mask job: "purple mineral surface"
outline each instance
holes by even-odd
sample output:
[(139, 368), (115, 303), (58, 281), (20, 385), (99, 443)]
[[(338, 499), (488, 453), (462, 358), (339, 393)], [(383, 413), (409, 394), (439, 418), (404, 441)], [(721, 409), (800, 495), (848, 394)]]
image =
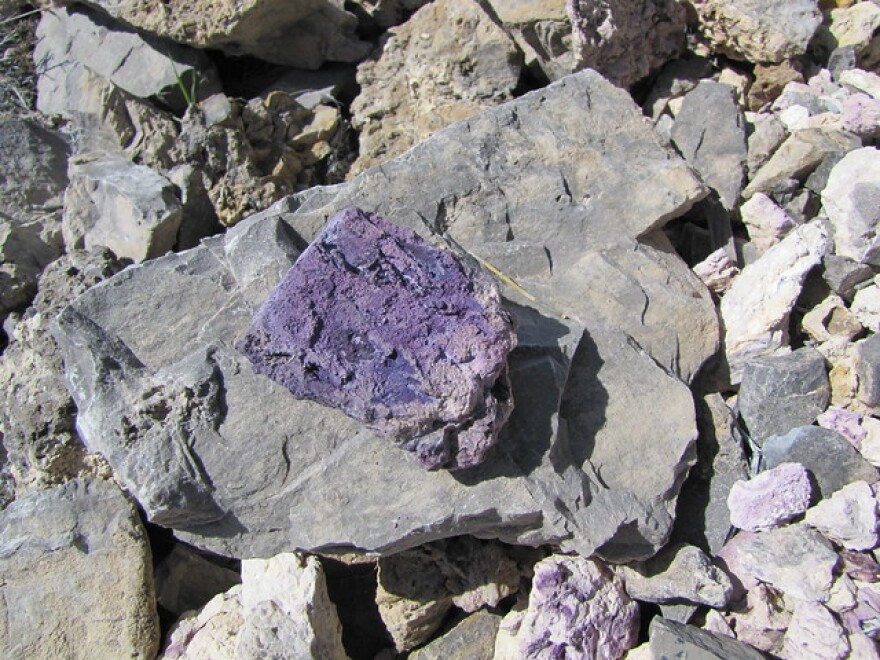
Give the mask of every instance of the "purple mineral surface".
[(237, 349), (251, 360), (255, 369), (291, 391), (294, 396), (334, 407), (396, 441), (428, 469), (462, 469), (484, 461), (513, 407), (507, 374), (507, 358), (516, 341), (510, 316), (501, 308), (500, 296), (491, 278), (444, 250), (435, 247), (412, 231), (354, 207), (335, 215), (292, 267), (256, 313), (247, 334), (236, 343)]

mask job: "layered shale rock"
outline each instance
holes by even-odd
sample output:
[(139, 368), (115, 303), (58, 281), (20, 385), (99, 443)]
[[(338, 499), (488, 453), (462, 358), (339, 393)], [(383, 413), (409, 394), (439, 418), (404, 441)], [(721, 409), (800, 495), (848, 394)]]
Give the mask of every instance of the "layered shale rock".
[(249, 330), (237, 346), (254, 364), (256, 370), (289, 389), (294, 396), (337, 408), (382, 434), (390, 435), (426, 468), (467, 468), (485, 460), (513, 406), (507, 374), (507, 355), (516, 343), (510, 318), (500, 307), (500, 297), (491, 279), (406, 229), (352, 207), (334, 216), (259, 309)]
[[(341, 185), (313, 189), (286, 199), (193, 250), (150, 261), (90, 290), (62, 314), (57, 336), (64, 348), (68, 382), (79, 410), (78, 426), (88, 446), (100, 449), (152, 518), (174, 528), (177, 535), (203, 548), (238, 557), (266, 556), (295, 548), (326, 551), (367, 550), (390, 554), (439, 538), (468, 534), (522, 543), (560, 542), (566, 549), (624, 560), (651, 556), (669, 537), (678, 490), (694, 457), (695, 426), (692, 397), (685, 383), (718, 348), (717, 318), (707, 291), (655, 230), (684, 211), (706, 192), (682, 160), (663, 147), (628, 96), (593, 72), (582, 72), (437, 134), (398, 159)], [(505, 307), (517, 320), (517, 347), (509, 357), (512, 396), (518, 402), (494, 452), (478, 467), (455, 471), (424, 471), (384, 438), (338, 410), (292, 397), (288, 389), (258, 374), (232, 344), (247, 331), (255, 312), (332, 215), (355, 205), (482, 261), (504, 286)]]

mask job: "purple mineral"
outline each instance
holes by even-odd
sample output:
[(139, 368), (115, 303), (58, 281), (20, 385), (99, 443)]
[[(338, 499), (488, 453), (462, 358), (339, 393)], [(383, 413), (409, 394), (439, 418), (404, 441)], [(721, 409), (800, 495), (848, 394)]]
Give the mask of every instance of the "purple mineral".
[(349, 416), (392, 438), (428, 469), (462, 469), (484, 461), (513, 407), (507, 374), (507, 358), (515, 343), (514, 329), (493, 282), (477, 268), (470, 267), (445, 250), (437, 249), (414, 232), (352, 207), (335, 215), (292, 267), (256, 313), (247, 334), (235, 345), (254, 365), (255, 370), (287, 388), (295, 396), (340, 409)]

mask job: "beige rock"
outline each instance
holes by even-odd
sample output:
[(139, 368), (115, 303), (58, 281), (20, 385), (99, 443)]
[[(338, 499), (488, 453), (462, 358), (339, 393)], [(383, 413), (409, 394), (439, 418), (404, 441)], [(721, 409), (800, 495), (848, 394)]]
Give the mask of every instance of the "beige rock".
[(743, 191), (742, 196), (746, 199), (759, 192), (769, 192), (777, 185), (788, 179), (800, 179), (812, 172), (827, 156), (837, 153), (844, 153), (858, 148), (861, 144), (858, 138), (850, 134), (831, 129), (810, 128), (796, 132), (783, 142), (768, 161), (761, 167)]
[(858, 379), (856, 374), (854, 354), (848, 342), (841, 342), (841, 340), (833, 340), (820, 346), (820, 350), (832, 365), (829, 374), (829, 378), (831, 389), (831, 404), (840, 407), (849, 407), (855, 399), (858, 388)]
[(819, 263), (828, 246), (827, 232), (821, 223), (815, 221), (795, 229), (779, 243), (754, 262), (746, 266), (730, 287), (721, 302), (720, 309), (726, 331), (725, 344), (732, 382), (739, 382), (744, 362), (752, 356), (776, 354), (787, 351), (789, 315), (800, 293), (803, 280), (811, 268)]
[(852, 550), (870, 550), (878, 544), (878, 504), (871, 487), (865, 481), (856, 481), (835, 492), (830, 498), (824, 500), (807, 511), (805, 518), (806, 523), (816, 528), (832, 541)]
[(748, 99), (748, 106), (752, 111), (757, 111), (777, 98), (787, 84), (794, 81), (802, 82), (804, 78), (801, 72), (792, 60), (784, 60), (777, 64), (756, 64), (754, 71), (755, 80), (749, 88)]
[(803, 316), (801, 327), (810, 338), (818, 342), (825, 342), (835, 339), (846, 341), (852, 340), (864, 330), (856, 315), (846, 307), (846, 303), (837, 294), (831, 294)]
[(223, 660), (235, 658), (237, 635), (244, 621), (241, 605), (241, 585), (236, 585), (228, 591), (215, 596), (198, 612), (193, 611), (181, 618), (170, 630), (167, 644), (160, 658), (164, 660)]
[(747, 172), (749, 179), (753, 178), (762, 165), (767, 162), (775, 151), (787, 137), (784, 127), (777, 117), (773, 114), (759, 114), (748, 112), (744, 114), (750, 126), (748, 141)]
[(749, 233), (751, 243), (759, 254), (763, 254), (768, 249), (779, 242), (795, 225), (794, 220), (768, 196), (762, 193), (757, 193), (740, 206), (741, 218)]
[(495, 24), (475, 0), (439, 0), (420, 9), (403, 25), (391, 31), (391, 36), (373, 57), (359, 66), (357, 78), (362, 90), (352, 105), (352, 123), (360, 132), (360, 154), (351, 171), (352, 175), (391, 159), (447, 125), (474, 116), (482, 110), (510, 99), (520, 77), (521, 56), (514, 42), (501, 27)]
[(574, 70), (574, 57), (572, 51), (572, 33), (571, 24), (564, 0), (487, 0), (493, 11), (513, 38), (524, 57), (526, 66), (551, 80), (556, 80)]
[(841, 660), (849, 656), (850, 647), (844, 630), (828, 609), (819, 603), (809, 602), (800, 602), (794, 609), (789, 628), (785, 635), (782, 657), (788, 660)]
[(717, 294), (722, 294), (730, 287), (736, 276), (740, 273), (740, 269), (730, 257), (723, 247), (713, 252), (701, 262), (695, 265), (692, 270), (708, 288)]
[(880, 27), (880, 7), (873, 0), (854, 3), (851, 7), (832, 9), (830, 13), (830, 23), (828, 29), (837, 47), (854, 46), (859, 55), (860, 69), (871, 70), (877, 63), (877, 59), (880, 55), (880, 35), (875, 35)]
[(867, 433), (861, 444), (860, 451), (863, 457), (876, 467), (880, 467), (880, 420), (875, 417), (867, 416), (862, 419), (861, 426)]
[(843, 72), (840, 77), (841, 85), (864, 92), (873, 98), (880, 100), (880, 75), (859, 69), (852, 69)]
[(736, 638), (768, 653), (778, 654), (782, 648), (784, 635), (789, 626), (791, 614), (786, 607), (782, 595), (770, 586), (760, 583), (747, 592), (744, 611), (737, 611), (728, 615), (727, 620), (736, 632)]

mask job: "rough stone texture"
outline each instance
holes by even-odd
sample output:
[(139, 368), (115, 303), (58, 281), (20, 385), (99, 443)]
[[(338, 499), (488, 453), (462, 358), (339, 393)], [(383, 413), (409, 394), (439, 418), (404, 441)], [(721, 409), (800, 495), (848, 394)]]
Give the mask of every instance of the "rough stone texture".
[(875, 70), (880, 62), (880, 39), (877, 35), (877, 30), (880, 25), (880, 8), (874, 2), (868, 1), (854, 3), (852, 7), (842, 7), (831, 10), (828, 28), (829, 41), (837, 48), (852, 47), (855, 52), (860, 68), (868, 71)]
[[(533, 543), (560, 541), (586, 556), (598, 552), (617, 561), (646, 558), (667, 542), (678, 489), (692, 460), (695, 429), (690, 391), (675, 375), (687, 381), (717, 348), (717, 319), (708, 292), (653, 229), (683, 212), (703, 191), (681, 160), (664, 151), (627, 95), (590, 72), (582, 72), (426, 140), (404, 157), (341, 186), (314, 189), (285, 201), (192, 251), (155, 260), (121, 274), (111, 285), (93, 288), (61, 317), (68, 375), (80, 413), (79, 425), (87, 445), (101, 449), (150, 514), (166, 520), (188, 542), (230, 556), (267, 556), (295, 546), (306, 550), (358, 548), (390, 554), (437, 538), (465, 534)], [(230, 344), (245, 331), (254, 311), (332, 214), (351, 205), (368, 209), (429, 236), (436, 231), (506, 275), (504, 293), (518, 322), (518, 347), (509, 358), (513, 396), (518, 402), (493, 458), (477, 469), (454, 477), (445, 472), (426, 472), (401, 460), (400, 451), (339, 412), (292, 398), (287, 390), (256, 374)], [(143, 330), (158, 324), (168, 329), (161, 337)], [(111, 355), (120, 369), (106, 371)], [(242, 446), (254, 460), (239, 460)], [(133, 454), (125, 438), (138, 438)]]
[(178, 615), (188, 611), (201, 609), (213, 598), (240, 583), (241, 579), (238, 573), (211, 561), (184, 544), (176, 544), (172, 550), (156, 567), (154, 573), (158, 603), (166, 610)]
[(801, 324), (802, 329), (809, 337), (818, 342), (837, 341), (851, 341), (865, 330), (856, 315), (847, 308), (844, 300), (835, 294), (831, 294), (803, 316)]
[(748, 148), (747, 163), (747, 173), (750, 180), (754, 177), (757, 172), (770, 158), (775, 151), (785, 140), (787, 136), (785, 129), (780, 120), (774, 114), (766, 114), (746, 113), (745, 117), (750, 126), (747, 144)]
[(342, 645), (341, 628), (335, 606), (329, 599), (323, 570), (317, 558), (287, 553), (268, 558), (242, 561), (242, 583), (215, 597), (201, 610), (181, 619), (170, 632), (168, 642), (161, 657), (167, 660), (213, 660), (220, 657), (235, 660), (248, 660), (252, 658), (320, 658), (330, 660), (342, 660), (347, 658)]
[(10, 344), (0, 358), (0, 427), (8, 465), (18, 491), (60, 483), (79, 475), (98, 475), (106, 469), (106, 463), (95, 456), (87, 453), (74, 427), (75, 408), (65, 384), (60, 350), (49, 332), (55, 317), (63, 307), (90, 287), (118, 272), (126, 264), (116, 259), (106, 248), (91, 252), (73, 251), (50, 264), (41, 276), (38, 294), (33, 304), (24, 314), (11, 333)]
[(708, 632), (692, 626), (671, 621), (662, 617), (655, 617), (651, 622), (648, 634), (651, 652), (654, 658), (667, 658), (688, 657), (724, 660), (760, 660), (765, 658), (759, 651), (740, 641)]
[(728, 85), (711, 81), (702, 81), (685, 96), (681, 110), (677, 113), (671, 134), (672, 139), (679, 151), (700, 175), (703, 181), (717, 193), (725, 209), (733, 209), (737, 202), (744, 183), (744, 169), (747, 157), (745, 120), (736, 100), (735, 91)]
[[(249, 55), (278, 64), (316, 70), (325, 61), (355, 62), (367, 54), (370, 47), (355, 36), (356, 18), (343, 9), (343, 0), (302, 0), (295, 2), (280, 0), (247, 0), (240, 2), (205, 3), (176, 0), (159, 4), (137, 2), (132, 0), (90, 0), (87, 4), (106, 12), (123, 23), (145, 32), (203, 49), (219, 49), (233, 56)], [(296, 48), (291, 48), (290, 43), (296, 43)]]
[(861, 449), (862, 441), (868, 436), (868, 431), (861, 426), (861, 415), (852, 411), (843, 408), (835, 407), (830, 407), (828, 410), (817, 418), (817, 422), (820, 426), (837, 432), (845, 438), (857, 449)]
[(820, 222), (814, 221), (793, 230), (778, 244), (771, 248), (757, 260), (744, 268), (721, 301), (720, 310), (725, 329), (725, 348), (733, 384), (740, 381), (745, 363), (754, 358), (784, 353), (788, 342), (789, 316), (800, 293), (803, 282), (810, 270), (820, 262), (828, 247), (829, 241), (826, 230)]
[(857, 390), (856, 394), (857, 404), (861, 412), (867, 412), (872, 415), (880, 412), (880, 335), (874, 334), (864, 340), (853, 343), (853, 361), (852, 365), (857, 381)]
[(762, 193), (757, 193), (739, 207), (741, 218), (747, 229), (751, 244), (759, 254), (763, 254), (768, 249), (779, 242), (796, 224), (789, 214), (781, 208), (769, 197)]
[(877, 470), (866, 461), (850, 443), (836, 432), (813, 426), (806, 426), (793, 429), (785, 435), (768, 437), (762, 446), (763, 458), (762, 465), (764, 469), (771, 469), (783, 463), (792, 462), (800, 463), (812, 473), (816, 480), (821, 497), (825, 498), (853, 481), (863, 480), (871, 484), (878, 480)]
[(849, 152), (832, 170), (825, 188), (822, 192), (822, 203), (832, 227), (836, 254), (864, 263), (880, 266), (880, 240), (875, 235), (880, 224), (880, 156), (878, 148), (866, 147)]
[(809, 510), (805, 518), (806, 523), (816, 528), (832, 541), (852, 550), (870, 550), (878, 545), (878, 504), (872, 488), (865, 481), (858, 481), (847, 485)]
[(409, 14), (426, 4), (429, 0), (354, 0), (354, 4), (369, 17), (370, 21), (380, 28), (388, 28), (403, 23)]
[[(683, 52), (685, 44), (686, 12), (683, 6), (674, 0), (635, 0), (594, 2), (587, 0), (566, 0), (566, 7), (572, 28), (572, 49), (575, 70), (593, 68), (617, 86), (628, 88)], [(638, 48), (633, 48), (633, 43), (640, 43)]]
[[(782, 594), (771, 587), (760, 582), (747, 592), (744, 606), (728, 614), (724, 623), (728, 633), (741, 641), (751, 645), (762, 651), (776, 655), (781, 653), (785, 633), (788, 629), (792, 613), (786, 608), (786, 603)], [(731, 628), (735, 628), (735, 634)]]
[(873, 272), (870, 266), (855, 261), (846, 257), (828, 254), (823, 261), (824, 268), (823, 273), (823, 278), (830, 288), (848, 302), (852, 302), (857, 285), (872, 278)]
[(19, 499), (0, 512), (0, 560), (4, 566), (0, 603), (0, 656), (11, 658), (107, 657), (154, 658), (159, 644), (159, 623), (155, 608), (149, 544), (135, 508), (113, 483), (91, 480), (73, 480), (63, 485), (32, 493)]
[(832, 613), (823, 605), (813, 602), (799, 602), (794, 609), (789, 628), (784, 637), (783, 657), (792, 659), (797, 658), (821, 660), (842, 660), (849, 657), (850, 647), (845, 631), (835, 619)]
[(153, 170), (117, 157), (102, 157), (72, 162), (70, 170), (71, 182), (65, 194), (63, 228), (66, 249), (92, 249), (99, 246), (109, 247), (119, 258), (128, 258), (138, 262), (160, 256), (175, 247), (183, 217), (182, 208), (177, 189), (170, 181)]
[(844, 100), (841, 118), (843, 128), (857, 135), (865, 142), (880, 137), (880, 100), (872, 98), (865, 94), (858, 93)]
[(741, 272), (737, 264), (730, 256), (724, 247), (720, 247), (699, 263), (693, 267), (693, 271), (710, 290), (719, 295), (724, 293), (730, 286), (735, 278)]
[[(789, 82), (803, 82), (802, 65), (797, 64), (797, 60), (784, 60), (777, 64), (756, 64), (754, 70), (754, 79), (748, 93), (748, 108), (754, 111), (758, 111), (775, 100)], [(774, 122), (779, 123), (778, 117), (773, 116)], [(785, 135), (783, 134), (779, 141), (781, 142)]]
[(714, 555), (725, 545), (731, 530), (730, 516), (727, 500), (732, 485), (739, 480), (748, 478), (749, 472), (744, 450), (745, 442), (735, 417), (725, 403), (720, 394), (711, 394), (697, 400), (697, 419), (699, 434), (697, 444), (698, 459), (682, 488), (677, 509), (674, 539), (696, 545)]
[(26, 306), (35, 295), (37, 278), (41, 270), (61, 253), (60, 217), (61, 195), (68, 182), (66, 171), (66, 161), (69, 145), (61, 135), (35, 121), (9, 117), (0, 120), (0, 324), (5, 319), (9, 311)]
[(880, 99), (880, 76), (879, 74), (859, 69), (852, 69), (842, 73), (840, 77), (841, 84), (851, 89), (862, 91), (875, 99)]
[(813, 35), (822, 22), (822, 15), (815, 0), (694, 0), (693, 5), (698, 15), (702, 34), (716, 50), (732, 58), (763, 63), (777, 63), (789, 58), (804, 54)]
[(734, 484), (730, 491), (728, 502), (733, 526), (749, 531), (754, 531), (778, 526), (804, 513), (811, 506), (812, 488), (807, 470), (798, 463), (784, 463), (747, 481), (740, 481)]
[(410, 653), (409, 658), (413, 660), (493, 660), (495, 641), (501, 617), (483, 609), (466, 617), (449, 630), (426, 645)]
[(880, 332), (880, 288), (876, 275), (874, 283), (859, 289), (854, 295), (851, 307), (851, 311), (860, 324), (870, 331), (874, 333)]
[(220, 90), (220, 84), (217, 75), (205, 56), (197, 51), (145, 37), (108, 19), (101, 13), (83, 7), (73, 8), (59, 7), (44, 12), (38, 28), (34, 57), (38, 73), (38, 109), (45, 114), (61, 114), (67, 116), (76, 105), (75, 97), (83, 92), (75, 85), (83, 74), (82, 68), (136, 97), (155, 100), (182, 111), (188, 104), (178, 83), (178, 79), (201, 100)]
[(535, 566), (535, 574), (527, 608), (514, 635), (520, 658), (581, 657), (613, 660), (622, 657), (627, 650), (635, 646), (638, 634), (639, 609), (636, 603), (630, 600), (623, 588), (621, 580), (599, 561), (577, 557), (555, 555), (544, 559)]
[(507, 374), (507, 357), (516, 340), (509, 315), (501, 309), (501, 299), (492, 279), (427, 242), (412, 231), (397, 226), (380, 217), (352, 207), (335, 215), (260, 307), (246, 335), (235, 346), (254, 363), (255, 370), (290, 390), (294, 396), (337, 408), (401, 445), (426, 469), (474, 467), (485, 460), (513, 406)]
[(839, 558), (828, 541), (817, 531), (801, 523), (790, 525), (761, 532), (742, 532), (719, 553), (729, 570), (747, 588), (751, 588), (756, 581), (767, 583), (789, 596), (803, 600), (822, 602), (827, 600), (833, 580), (833, 573), (839, 562)]
[(355, 174), (391, 159), (452, 122), (472, 117), (481, 111), (510, 99), (520, 77), (521, 56), (510, 36), (487, 15), (476, 0), (438, 0), (421, 8), (405, 24), (394, 30), (378, 52), (358, 67), (357, 79), (362, 89), (352, 104), (353, 126), (361, 132), (359, 156), (350, 173)]
[(623, 579), (625, 588), (630, 597), (642, 601), (658, 603), (678, 603), (683, 602), (703, 604), (716, 608), (724, 608), (728, 603), (734, 589), (727, 575), (713, 564), (710, 558), (697, 547), (685, 545), (669, 547), (653, 558), (643, 563), (621, 567), (616, 571)]
[(790, 135), (775, 151), (768, 161), (756, 172), (749, 183), (743, 191), (743, 197), (748, 198), (757, 192), (772, 193), (778, 187), (788, 185), (791, 180), (803, 181), (810, 174), (828, 157), (840, 155), (860, 147), (860, 140), (855, 136), (839, 130), (823, 128), (805, 128)]
[(793, 428), (810, 424), (827, 408), (830, 397), (830, 386), (823, 356), (814, 348), (804, 348), (787, 354), (752, 358), (744, 364), (738, 402), (739, 412), (749, 431), (753, 441), (760, 445), (770, 435), (783, 435)]

